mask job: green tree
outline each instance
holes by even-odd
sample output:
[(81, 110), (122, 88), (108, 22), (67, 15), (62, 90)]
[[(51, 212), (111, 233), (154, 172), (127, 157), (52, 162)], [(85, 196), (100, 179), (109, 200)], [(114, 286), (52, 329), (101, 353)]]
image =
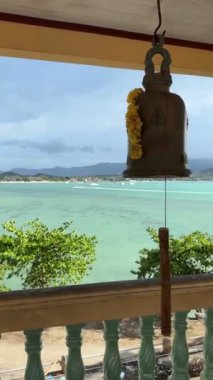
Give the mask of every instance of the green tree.
[[(195, 231), (187, 235), (182, 235), (176, 239), (172, 234), (169, 238), (170, 264), (172, 277), (173, 276), (207, 273), (213, 272), (213, 236), (199, 231)], [(150, 278), (159, 277), (160, 273), (160, 263), (159, 240), (157, 230), (149, 227), (147, 230), (151, 238), (155, 244), (155, 247), (149, 249), (145, 248), (139, 251), (139, 260), (136, 261), (137, 265), (137, 270), (130, 271), (139, 278)]]
[(0, 264), (7, 267), (7, 278), (14, 276), (21, 278), (23, 288), (42, 288), (50, 286), (61, 286), (79, 283), (91, 268), (92, 263), (95, 261), (95, 251), (97, 242), (95, 236), (88, 237), (84, 234), (79, 234), (74, 230), (70, 230), (71, 222), (65, 222), (59, 228), (50, 229), (38, 219), (26, 222), (22, 227), (18, 228), (15, 221), (11, 220), (4, 223), (3, 226), (5, 232), (0, 237)]
[(0, 268), (0, 291), (5, 291), (9, 290), (3, 283), (6, 271), (6, 270), (5, 266), (1, 265)]

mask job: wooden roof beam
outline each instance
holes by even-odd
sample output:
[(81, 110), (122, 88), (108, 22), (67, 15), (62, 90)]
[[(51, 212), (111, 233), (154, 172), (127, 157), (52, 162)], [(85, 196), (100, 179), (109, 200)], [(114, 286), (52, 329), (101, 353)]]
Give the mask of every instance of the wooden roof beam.
[[(145, 55), (150, 46), (151, 36), (128, 32), (87, 26), (83, 25), (66, 23), (57, 21), (45, 20), (22, 16), (13, 16), (12, 18), (5, 14), (0, 14), (0, 52), (1, 56), (17, 57), (84, 64), (133, 69), (143, 69), (143, 63)], [(177, 73), (196, 75), (213, 76), (213, 52), (212, 45), (166, 38), (167, 46), (171, 54), (173, 62), (172, 67), (172, 72)]]

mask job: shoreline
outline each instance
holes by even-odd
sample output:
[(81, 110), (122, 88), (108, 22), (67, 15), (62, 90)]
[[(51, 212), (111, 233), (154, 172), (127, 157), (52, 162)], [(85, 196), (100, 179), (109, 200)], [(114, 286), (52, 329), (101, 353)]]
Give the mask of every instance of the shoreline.
[[(92, 183), (115, 182), (119, 183), (120, 182), (126, 183), (133, 182), (161, 182), (165, 180), (157, 178), (155, 179), (152, 178), (148, 179), (149, 178), (139, 179), (121, 179), (123, 178), (111, 180), (112, 179), (99, 179), (95, 178), (90, 180), (86, 176), (86, 179), (82, 179), (62, 180), (37, 180), (23, 181), (25, 180), (19, 181), (12, 180), (10, 181), (0, 181), (0, 184), (50, 184), (65, 183), (63, 184), (82, 183), (87, 183), (91, 184)], [(182, 178), (178, 178), (174, 179), (167, 179), (168, 182), (212, 182), (213, 178), (206, 179), (200, 178), (188, 178), (187, 180)]]

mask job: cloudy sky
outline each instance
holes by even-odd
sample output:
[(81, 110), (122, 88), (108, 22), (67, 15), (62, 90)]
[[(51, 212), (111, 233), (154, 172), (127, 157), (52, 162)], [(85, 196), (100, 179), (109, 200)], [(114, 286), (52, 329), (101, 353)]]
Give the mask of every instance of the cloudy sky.
[[(94, 164), (98, 162), (124, 162), (126, 158), (126, 152), (127, 140), (125, 128), (126, 94), (132, 89), (141, 85), (143, 72), (127, 70), (105, 68), (28, 60), (1, 58), (0, 63), (0, 102), (1, 106), (0, 119), (0, 170), (8, 170), (15, 167), (38, 168), (60, 166), (69, 167)], [(188, 154), (189, 158), (213, 158), (213, 90), (213, 78), (173, 75), (173, 82), (172, 91), (178, 93), (185, 101), (189, 117)]]

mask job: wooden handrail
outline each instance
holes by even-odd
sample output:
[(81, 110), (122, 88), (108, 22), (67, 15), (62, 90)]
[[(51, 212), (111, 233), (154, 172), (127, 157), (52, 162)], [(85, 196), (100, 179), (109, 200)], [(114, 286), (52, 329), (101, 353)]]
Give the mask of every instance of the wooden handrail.
[[(148, 280), (138, 280), (82, 285), (43, 289), (28, 290), (0, 293), (0, 332), (16, 331), (71, 324), (124, 318), (160, 314), (160, 280), (146, 279)], [(172, 311), (183, 311), (198, 308), (207, 308), (213, 306), (213, 274), (204, 275), (177, 277), (172, 278), (171, 283)]]

